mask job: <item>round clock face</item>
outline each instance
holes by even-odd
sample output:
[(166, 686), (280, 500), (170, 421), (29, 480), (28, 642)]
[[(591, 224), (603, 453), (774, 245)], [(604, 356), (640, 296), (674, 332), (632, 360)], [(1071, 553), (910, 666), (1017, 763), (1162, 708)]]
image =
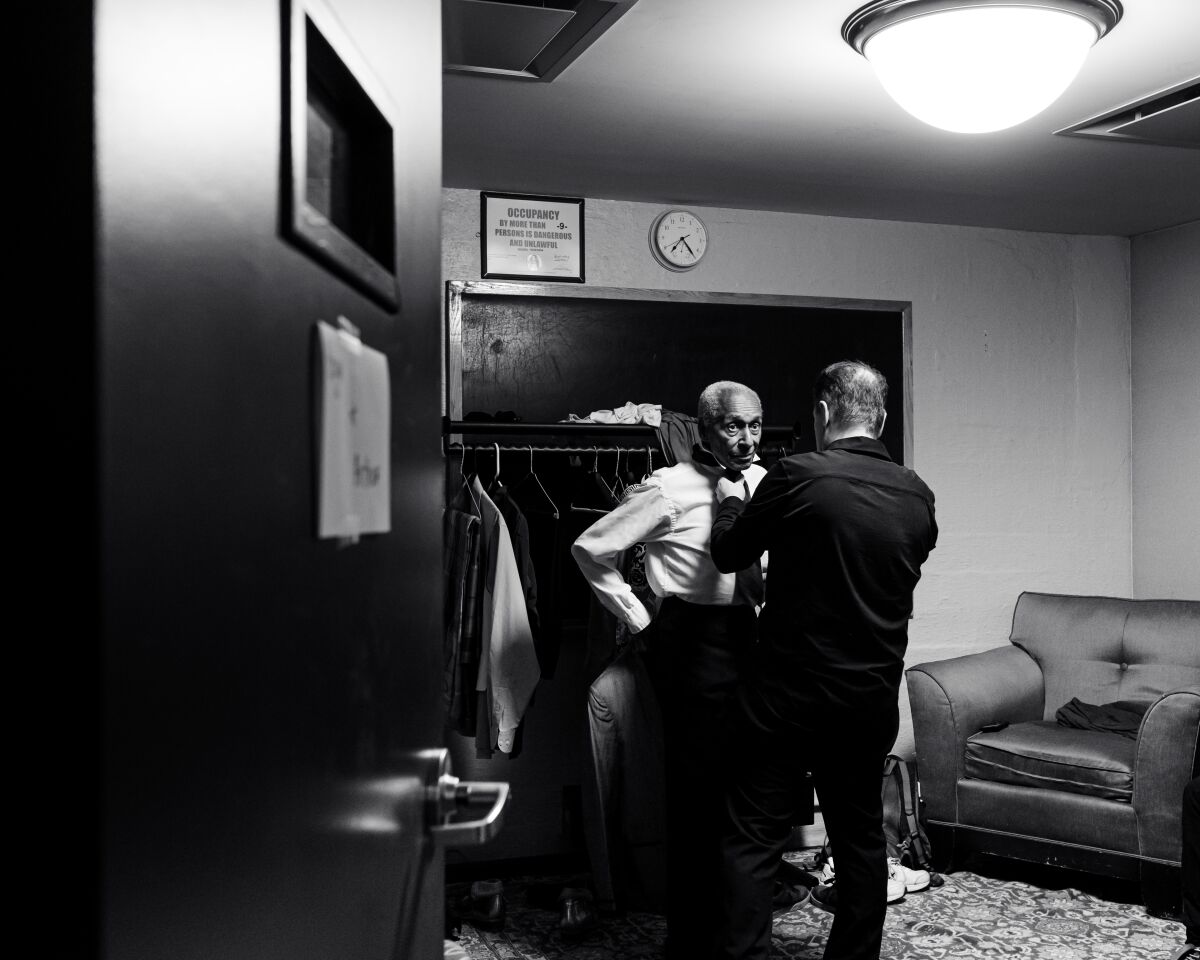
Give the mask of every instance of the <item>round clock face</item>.
[(704, 256), (708, 242), (707, 231), (701, 220), (694, 214), (684, 210), (675, 209), (666, 212), (657, 218), (652, 226), (650, 240), (652, 249), (659, 261), (666, 267), (673, 270), (686, 270), (696, 266)]

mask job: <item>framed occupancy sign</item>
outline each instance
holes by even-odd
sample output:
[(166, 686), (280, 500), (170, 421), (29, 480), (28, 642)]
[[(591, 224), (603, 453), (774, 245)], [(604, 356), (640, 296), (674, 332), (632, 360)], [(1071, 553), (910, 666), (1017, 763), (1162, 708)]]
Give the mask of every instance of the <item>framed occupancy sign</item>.
[(584, 199), (481, 192), (481, 274), (483, 279), (532, 279), (584, 283)]

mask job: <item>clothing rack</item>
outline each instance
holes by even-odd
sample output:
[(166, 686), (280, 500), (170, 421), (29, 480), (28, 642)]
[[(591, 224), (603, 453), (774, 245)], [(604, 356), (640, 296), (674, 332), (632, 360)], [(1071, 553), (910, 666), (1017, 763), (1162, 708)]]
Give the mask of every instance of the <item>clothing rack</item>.
[[(658, 436), (656, 428), (641, 424), (560, 423), (484, 421), (462, 421), (443, 418), (444, 452), (500, 448), (500, 452), (552, 452), (582, 454), (617, 450), (643, 453), (647, 447), (658, 448)], [(762, 433), (764, 448), (768, 439), (780, 442), (792, 438), (792, 426), (764, 426)], [(520, 443), (515, 437), (538, 437), (563, 441), (563, 445)], [(465, 439), (447, 440), (450, 436), (481, 438), (478, 442), (470, 442)], [(631, 442), (636, 438), (644, 441), (640, 443)], [(487, 437), (504, 438), (489, 441)]]
[(648, 449), (655, 450), (661, 457), (661, 450), (651, 445), (629, 446), (594, 445), (584, 446), (553, 446), (486, 442), (468, 443), (454, 441), (446, 444), (446, 453), (459, 452), (464, 450), (481, 451), (494, 451), (498, 446), (501, 452), (565, 453), (572, 454), (610, 453), (616, 451), (632, 453), (645, 453)]
[(445, 418), (443, 424), (443, 434), (463, 434), (475, 436), (491, 436), (596, 437), (641, 437), (651, 441), (657, 438), (656, 429), (644, 424), (614, 424), (563, 422), (519, 422), (474, 420), (464, 421)]

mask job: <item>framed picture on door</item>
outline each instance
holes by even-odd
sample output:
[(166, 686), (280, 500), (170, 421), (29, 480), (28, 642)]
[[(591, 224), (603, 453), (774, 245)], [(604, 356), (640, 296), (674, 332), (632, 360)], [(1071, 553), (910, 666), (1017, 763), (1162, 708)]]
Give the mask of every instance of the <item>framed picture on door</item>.
[(399, 304), (396, 234), (396, 109), (323, 0), (288, 0), (289, 28), (286, 33), (284, 97), (283, 232), (295, 244), (326, 267), (388, 309), (395, 310)]

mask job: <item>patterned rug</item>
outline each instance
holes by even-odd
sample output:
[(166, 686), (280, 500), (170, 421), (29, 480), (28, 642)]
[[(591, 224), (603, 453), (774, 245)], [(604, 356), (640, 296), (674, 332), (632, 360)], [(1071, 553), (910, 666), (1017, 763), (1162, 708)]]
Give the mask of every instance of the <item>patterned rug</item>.
[[(1018, 881), (996, 879), (964, 870), (945, 877), (944, 886), (913, 894), (888, 908), (881, 955), (884, 960), (958, 960), (962, 958), (1019, 958), (1023, 960), (1163, 960), (1184, 942), (1183, 924), (1151, 916), (1138, 905), (1109, 900), (1075, 889), (1049, 889)], [(472, 960), (658, 960), (666, 928), (661, 916), (637, 912), (602, 919), (597, 929), (576, 940), (564, 939), (557, 928), (558, 913), (527, 904), (525, 892), (534, 881), (517, 878), (505, 881), (507, 920), (501, 932), (482, 931), (464, 924), (455, 949)], [(774, 920), (771, 957), (820, 960), (833, 916), (804, 902)], [(469, 885), (462, 885), (451, 894), (465, 893)], [(562, 878), (564, 886), (580, 878)]]

